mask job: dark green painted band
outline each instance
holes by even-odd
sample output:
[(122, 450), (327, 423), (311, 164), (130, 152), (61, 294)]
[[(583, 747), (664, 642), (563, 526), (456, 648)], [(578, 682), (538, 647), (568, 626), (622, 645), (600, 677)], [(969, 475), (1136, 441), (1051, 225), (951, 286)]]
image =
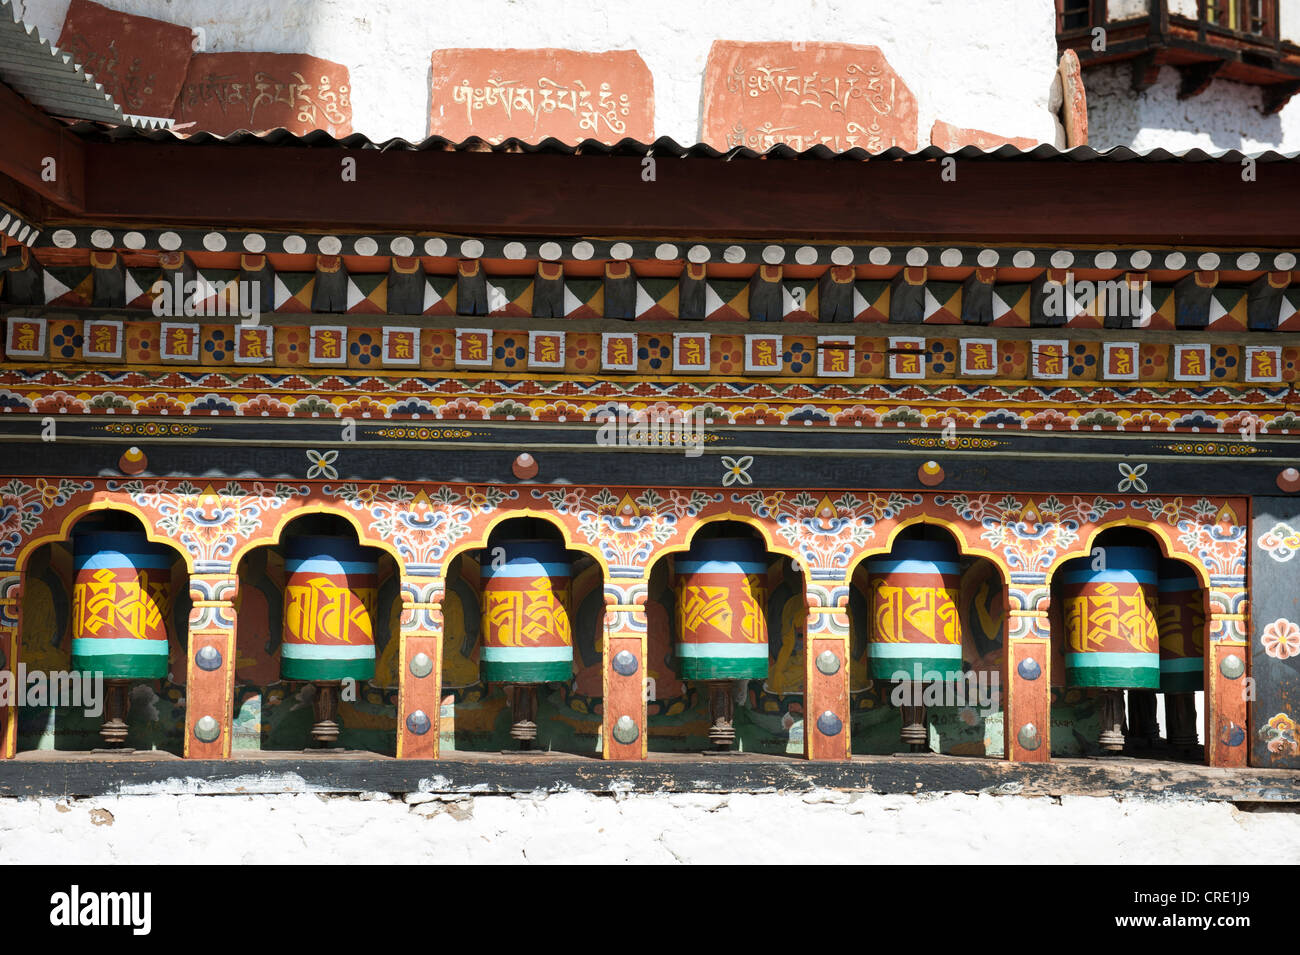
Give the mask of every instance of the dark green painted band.
[(536, 683), (569, 682), (573, 675), (573, 665), (571, 660), (559, 660), (555, 661), (523, 662), (480, 661), (480, 674), (483, 682)]
[(765, 679), (768, 675), (768, 657), (737, 658), (719, 657), (678, 657), (681, 679), (691, 680), (742, 679)]
[(166, 678), (168, 673), (168, 657), (164, 655), (103, 654), (90, 656), (72, 656), (71, 669), (91, 675), (99, 673), (106, 679), (129, 679), (150, 680)]
[(1162, 674), (1160, 682), (1160, 690), (1169, 693), (1179, 693), (1200, 691), (1204, 689), (1204, 681), (1203, 672), (1196, 672), (1172, 673)]
[(346, 660), (312, 659), (289, 659), (281, 657), (281, 676), (282, 680), (303, 681), (334, 681), (348, 679), (359, 681), (367, 681), (373, 679), (375, 670), (374, 658)]
[(1161, 689), (1160, 670), (1156, 667), (1073, 667), (1066, 666), (1067, 684), (1074, 687), (1095, 687), (1113, 689)]
[(949, 680), (961, 676), (963, 672), (960, 660), (944, 660), (931, 657), (903, 657), (888, 659), (873, 659), (868, 657), (869, 674), (873, 680), (892, 681), (898, 672), (906, 673), (909, 681), (913, 678), (919, 665), (923, 681), (940, 680)]

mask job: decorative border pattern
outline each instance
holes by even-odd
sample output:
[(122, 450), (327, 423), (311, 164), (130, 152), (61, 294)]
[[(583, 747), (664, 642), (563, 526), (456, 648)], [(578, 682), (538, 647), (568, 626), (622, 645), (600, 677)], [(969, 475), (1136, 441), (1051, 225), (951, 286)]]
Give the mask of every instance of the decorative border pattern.
[(323, 234), (249, 231), (234, 229), (118, 229), (89, 225), (57, 228), (28, 238), (32, 247), (135, 251), (216, 251), (266, 253), (453, 258), (560, 261), (624, 260), (744, 263), (852, 266), (857, 265), (962, 268), (1145, 270), (1151, 269), (1188, 270), (1292, 271), (1297, 266), (1296, 250), (1179, 247), (1170, 249), (1082, 248), (1035, 245), (1016, 247), (970, 244), (914, 245), (814, 243), (690, 242), (668, 239), (576, 239), (562, 236), (508, 237), (397, 233)]

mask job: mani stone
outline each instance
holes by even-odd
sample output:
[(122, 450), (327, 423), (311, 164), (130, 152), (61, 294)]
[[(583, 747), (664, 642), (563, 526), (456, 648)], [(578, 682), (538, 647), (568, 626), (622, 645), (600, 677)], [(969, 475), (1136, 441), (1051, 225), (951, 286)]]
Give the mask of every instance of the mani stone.
[(835, 43), (743, 42), (719, 40), (712, 44), (705, 70), (701, 140), (722, 151), (741, 145), (761, 153), (782, 142), (800, 153), (819, 144), (839, 153), (857, 147), (876, 154), (895, 146), (911, 152), (918, 147), (918, 110), (915, 96), (877, 47)]
[(256, 132), (282, 127), (300, 135), (319, 129), (339, 138), (352, 133), (349, 69), (344, 65), (299, 53), (198, 53), (192, 59), (173, 114), (178, 124), (195, 123), (186, 132), (206, 131), (223, 136), (242, 129)]
[(611, 145), (629, 137), (646, 143), (654, 139), (654, 94), (652, 74), (638, 53), (631, 50), (591, 53), (562, 49), (443, 49), (433, 51), (431, 59), (431, 108), (428, 132), (457, 142), (474, 135), (494, 145), (514, 136), (532, 145), (551, 136), (571, 146), (590, 138)]
[(57, 44), (61, 53), (69, 54), (101, 85), (126, 114), (168, 118), (185, 81), (192, 54), (193, 34), (190, 27), (116, 11), (89, 0), (71, 0)]

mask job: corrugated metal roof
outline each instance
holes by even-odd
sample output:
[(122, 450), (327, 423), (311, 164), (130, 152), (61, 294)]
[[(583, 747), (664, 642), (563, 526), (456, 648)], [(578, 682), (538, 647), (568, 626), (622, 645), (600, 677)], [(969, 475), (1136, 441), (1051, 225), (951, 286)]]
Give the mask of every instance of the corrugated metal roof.
[(932, 146), (910, 152), (896, 147), (875, 154), (857, 147), (840, 153), (821, 145), (800, 152), (781, 144), (761, 153), (741, 146), (724, 152), (704, 143), (685, 146), (666, 136), (647, 143), (628, 138), (612, 145), (588, 139), (574, 145), (550, 137), (533, 144), (513, 137), (495, 145), (474, 136), (458, 142), (434, 135), (415, 143), (400, 137), (377, 142), (358, 132), (339, 139), (320, 129), (301, 135), (283, 128), (257, 132), (242, 130), (223, 136), (204, 131), (186, 135), (165, 129), (143, 129), (100, 122), (77, 122), (69, 130), (86, 141), (146, 141), (171, 144), (221, 145), (361, 149), (385, 151), (438, 151), (645, 156), (679, 158), (862, 161), (931, 161), (951, 157), (967, 160), (1006, 161), (1217, 163), (1239, 164), (1247, 158), (1263, 163), (1300, 161), (1300, 152), (1282, 153), (1271, 150), (1255, 153), (1232, 150), (1209, 152), (1196, 148), (1177, 153), (1161, 148), (1142, 153), (1121, 145), (1100, 151), (1087, 145), (1065, 150), (1044, 144), (1025, 151), (1008, 144), (987, 152), (971, 145), (951, 152)]
[(61, 53), (47, 41), (42, 40), (37, 30), (22, 23), (8, 0), (0, 0), (0, 81), (10, 86), (25, 99), (51, 115), (119, 124), (125, 121), (121, 110), (101, 84), (97, 84), (70, 55)]

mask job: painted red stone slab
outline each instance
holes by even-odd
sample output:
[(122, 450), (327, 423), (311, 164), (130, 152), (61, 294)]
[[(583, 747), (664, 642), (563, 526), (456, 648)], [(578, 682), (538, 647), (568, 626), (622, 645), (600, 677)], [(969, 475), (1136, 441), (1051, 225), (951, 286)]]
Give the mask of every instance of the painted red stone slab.
[(771, 42), (747, 43), (718, 40), (712, 45), (705, 71), (702, 140), (721, 150), (741, 145), (762, 152), (781, 142), (801, 151), (821, 144), (838, 151), (859, 147), (875, 153), (896, 146), (910, 151), (917, 149), (918, 117), (916, 98), (877, 47), (843, 44)]
[(179, 130), (186, 133), (205, 131), (223, 135), (242, 129), (257, 131), (283, 127), (300, 134), (319, 129), (338, 137), (352, 133), (349, 71), (346, 66), (305, 54), (289, 53), (206, 53), (194, 55), (174, 112), (178, 127), (191, 122), (195, 125)]
[(571, 145), (591, 138), (611, 144), (628, 137), (647, 142), (654, 138), (654, 81), (642, 58), (633, 50), (591, 53), (559, 49), (445, 49), (432, 53), (430, 134), (458, 141), (474, 135), (495, 144), (513, 136), (533, 144), (551, 136)]
[(1041, 143), (1036, 139), (1020, 137), (1008, 137), (980, 130), (960, 128), (942, 121), (935, 121), (930, 136), (931, 144), (947, 151), (954, 151), (970, 144), (986, 151), (1010, 144), (1022, 150), (1032, 149)]
[(1062, 113), (1063, 125), (1065, 129), (1067, 148), (1088, 144), (1088, 117), (1085, 86), (1082, 78), (1080, 62), (1074, 50), (1068, 48), (1061, 56), (1058, 68), (1062, 83), (1063, 100)]
[(193, 34), (189, 27), (119, 12), (87, 0), (72, 0), (64, 21), (58, 44), (61, 51), (69, 54), (102, 85), (127, 114), (163, 117), (170, 116), (185, 79), (192, 55)]

